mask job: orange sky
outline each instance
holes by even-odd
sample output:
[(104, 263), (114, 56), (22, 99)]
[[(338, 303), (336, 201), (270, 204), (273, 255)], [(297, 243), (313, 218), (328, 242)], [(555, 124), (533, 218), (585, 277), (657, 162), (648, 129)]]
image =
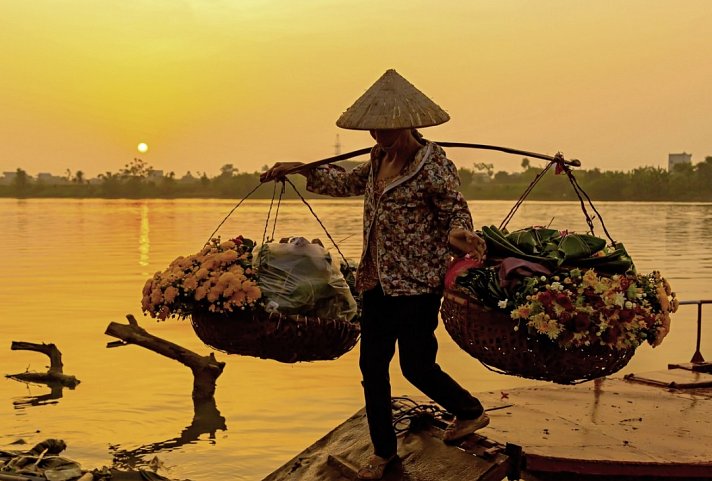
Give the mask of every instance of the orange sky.
[[(38, 2), (0, 0), (0, 172), (23, 168), (31, 174), (83, 170), (87, 176), (119, 169), (138, 154), (136, 144), (146, 142), (151, 150), (140, 156), (156, 168), (183, 174), (188, 170), (214, 174), (228, 162), (249, 173), (278, 160), (313, 160), (332, 155), (337, 132), (344, 152), (371, 144), (367, 133), (339, 130), (335, 119), (388, 68), (394, 68), (451, 114), (450, 123), (423, 131), (427, 138), (501, 145), (551, 154), (559, 150), (584, 162), (584, 167), (628, 170), (640, 165), (666, 165), (668, 152), (691, 152), (695, 163), (712, 154), (712, 61), (712, 4), (707, 0), (621, 0), (614, 2), (527, 1), (325, 0), (45, 0)], [(517, 170), (521, 159), (504, 155), (453, 150), (449, 154), (460, 167), (484, 160), (495, 162), (497, 170)]]

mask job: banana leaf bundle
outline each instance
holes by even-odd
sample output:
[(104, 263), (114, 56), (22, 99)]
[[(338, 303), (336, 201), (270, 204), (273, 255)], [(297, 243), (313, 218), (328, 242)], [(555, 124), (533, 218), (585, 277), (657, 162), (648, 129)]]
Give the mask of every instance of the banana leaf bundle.
[(608, 276), (618, 274), (635, 274), (635, 267), (622, 242), (609, 245), (604, 239), (588, 234), (574, 233), (541, 227), (529, 227), (511, 232), (492, 226), (484, 226), (480, 233), (487, 243), (487, 261), (485, 265), (458, 273), (455, 283), (457, 289), (468, 293), (488, 307), (510, 308), (524, 301), (536, 288), (540, 276), (552, 277), (566, 274), (575, 269), (580, 270), (594, 269), (598, 273)]
[(484, 226), (481, 232), (487, 244), (488, 256), (496, 258), (514, 257), (545, 265), (553, 270), (580, 268), (592, 268), (608, 274), (622, 274), (633, 268), (633, 263), (622, 242), (608, 246), (605, 240), (588, 234), (573, 233), (540, 227), (530, 227), (509, 233), (494, 226)]

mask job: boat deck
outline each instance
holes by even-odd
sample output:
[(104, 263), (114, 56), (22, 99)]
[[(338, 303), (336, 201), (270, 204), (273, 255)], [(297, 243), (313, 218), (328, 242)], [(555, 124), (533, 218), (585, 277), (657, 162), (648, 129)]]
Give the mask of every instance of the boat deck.
[[(572, 386), (545, 384), (499, 392), (476, 393), (490, 413), (491, 424), (457, 446), (447, 446), (441, 440), (443, 421), (433, 418), (399, 437), (399, 462), (389, 467), (384, 480), (433, 481), (477, 480), (486, 481), (503, 480), (508, 472), (510, 479), (555, 480), (574, 479), (659, 479), (712, 480), (712, 375), (678, 368), (617, 378), (607, 378)], [(356, 479), (356, 468), (371, 454), (364, 409), (263, 480), (278, 481), (290, 479), (332, 481)]]

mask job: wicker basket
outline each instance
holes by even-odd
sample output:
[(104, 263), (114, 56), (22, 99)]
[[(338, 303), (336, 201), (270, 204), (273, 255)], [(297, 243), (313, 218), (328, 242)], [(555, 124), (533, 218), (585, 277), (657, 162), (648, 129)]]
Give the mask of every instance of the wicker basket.
[(219, 314), (207, 312), (194, 312), (191, 317), (192, 326), (198, 337), (206, 344), (218, 350), (231, 354), (246, 355), (288, 363), (336, 359), (352, 349), (358, 341), (360, 330), (359, 323), (342, 320), (325, 320), (300, 316), (271, 315), (260, 309), (225, 314)]
[(629, 361), (634, 353), (634, 349), (616, 350), (603, 346), (589, 346), (572, 349), (562, 349), (546, 338), (534, 336), (530, 337), (525, 330), (514, 331), (515, 322), (504, 313), (484, 306), (475, 299), (454, 291), (446, 291), (441, 309), (442, 319), (447, 331), (456, 343), (464, 350), (491, 369), (501, 373), (533, 379), (550, 381), (561, 384), (573, 384), (612, 374), (623, 368)]

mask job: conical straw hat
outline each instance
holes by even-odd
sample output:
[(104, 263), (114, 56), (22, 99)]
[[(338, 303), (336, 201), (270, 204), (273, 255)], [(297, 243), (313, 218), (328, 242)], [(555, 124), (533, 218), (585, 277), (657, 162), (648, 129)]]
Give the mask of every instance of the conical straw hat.
[(393, 69), (389, 69), (350, 107), (337, 120), (336, 125), (341, 128), (359, 130), (417, 128), (438, 125), (448, 121), (450, 117), (446, 112), (400, 75)]

